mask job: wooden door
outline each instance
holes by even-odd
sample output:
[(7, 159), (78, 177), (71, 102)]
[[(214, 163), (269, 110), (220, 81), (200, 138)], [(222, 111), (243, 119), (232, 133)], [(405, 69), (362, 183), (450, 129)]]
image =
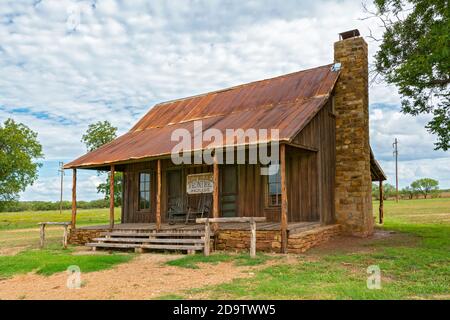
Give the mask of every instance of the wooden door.
[(221, 168), (220, 198), (221, 202), (221, 208), (220, 212), (222, 217), (234, 217), (238, 216), (238, 167), (235, 165), (223, 165)]
[(181, 203), (183, 205), (183, 194), (182, 172), (180, 168), (175, 170), (168, 170), (167, 173), (167, 208), (175, 207)]

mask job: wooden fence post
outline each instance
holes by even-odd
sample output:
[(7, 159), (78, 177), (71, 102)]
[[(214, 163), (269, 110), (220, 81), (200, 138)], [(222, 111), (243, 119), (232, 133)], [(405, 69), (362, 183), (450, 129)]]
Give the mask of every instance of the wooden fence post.
[(40, 225), (40, 248), (43, 248), (45, 243), (45, 225), (44, 223)]
[(250, 254), (251, 258), (255, 258), (256, 256), (256, 223), (253, 217), (252, 216), (250, 223), (251, 236), (250, 247)]
[(205, 223), (205, 227), (204, 244), (204, 254), (205, 256), (209, 256), (210, 254), (210, 226), (209, 219), (207, 218)]
[(67, 248), (68, 238), (68, 225), (64, 225), (63, 243), (63, 248), (65, 249)]

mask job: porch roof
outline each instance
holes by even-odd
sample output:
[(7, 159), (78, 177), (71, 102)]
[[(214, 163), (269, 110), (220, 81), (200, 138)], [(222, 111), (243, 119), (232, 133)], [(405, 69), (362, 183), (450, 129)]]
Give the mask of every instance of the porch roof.
[(370, 153), (370, 165), (372, 181), (383, 181), (387, 180), (387, 178), (383, 170), (377, 160), (376, 160), (373, 152), (371, 148)]
[[(254, 141), (246, 140), (245, 145), (250, 144), (277, 141), (291, 141), (309, 122), (328, 100), (339, 75), (339, 71), (331, 71), (331, 64), (319, 67), (297, 72), (270, 79), (259, 81), (205, 94), (158, 104), (151, 109), (130, 131), (109, 143), (65, 165), (64, 168), (90, 167), (99, 167), (114, 163), (169, 155), (179, 141), (172, 141), (171, 136), (175, 129), (185, 129), (194, 137), (194, 122), (201, 119), (203, 131), (212, 128), (217, 129), (225, 136), (225, 129), (269, 129), (267, 138)], [(214, 145), (207, 141), (202, 142), (200, 149), (234, 145), (238, 143), (236, 138), (231, 141), (221, 142), (214, 141)], [(270, 129), (279, 129), (279, 138), (270, 136)], [(191, 151), (197, 150), (192, 146)], [(192, 138), (191, 145), (194, 146)]]

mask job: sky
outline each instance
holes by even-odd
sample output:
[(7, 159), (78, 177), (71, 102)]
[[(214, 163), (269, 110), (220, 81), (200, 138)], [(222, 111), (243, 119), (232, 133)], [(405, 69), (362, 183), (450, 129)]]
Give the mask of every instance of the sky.
[[(10, 117), (25, 124), (38, 133), (45, 156), (38, 180), (21, 194), (21, 200), (44, 200), (55, 201), (59, 199), (58, 163), (72, 160), (85, 153), (86, 149), (80, 140), (88, 125), (101, 120), (108, 120), (123, 134), (156, 103), (206, 92), (327, 64), (333, 63), (333, 43), (338, 40), (338, 32), (358, 28), (363, 36), (367, 36), (370, 29), (377, 36), (381, 31), (376, 20), (367, 19), (360, 0), (332, 0), (314, 1), (292, 0), (275, 1), (261, 0), (204, 0), (154, 0), (150, 1), (90, 0), (44, 0), (40, 1), (0, 0), (0, 123)], [(427, 114), (415, 117), (400, 113), (400, 98), (395, 87), (382, 83), (372, 83), (370, 89), (370, 141), (375, 154), (387, 174), (389, 184), (395, 181), (395, 166), (392, 153), (392, 143), (397, 136), (399, 143), (399, 173), (400, 187), (408, 185), (415, 179), (429, 177), (439, 180), (441, 188), (450, 188), (450, 152), (434, 151), (435, 138), (423, 128), (430, 118)], [(79, 171), (77, 194), (80, 200), (97, 199), (96, 186), (104, 179), (88, 169)], [(64, 199), (70, 200), (71, 173), (68, 169), (65, 174)], [(377, 51), (378, 43), (367, 38), (370, 58)]]

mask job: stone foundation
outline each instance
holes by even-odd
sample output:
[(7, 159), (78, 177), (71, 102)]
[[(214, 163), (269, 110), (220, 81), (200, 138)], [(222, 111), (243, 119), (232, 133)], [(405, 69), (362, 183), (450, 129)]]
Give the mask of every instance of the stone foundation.
[[(219, 230), (216, 240), (215, 246), (216, 250), (234, 250), (238, 251), (249, 250), (250, 246), (250, 231), (232, 230)], [(273, 252), (279, 252), (281, 247), (281, 236), (279, 231), (256, 231), (256, 251)]]
[(319, 245), (328, 241), (333, 237), (338, 236), (341, 232), (341, 225), (330, 225), (316, 228), (298, 234), (290, 235), (288, 241), (288, 253), (302, 253), (315, 246)]
[[(341, 225), (329, 225), (315, 228), (295, 234), (289, 235), (288, 240), (288, 253), (302, 253), (313, 247), (326, 242), (331, 238), (341, 233)], [(227, 251), (248, 251), (250, 247), (250, 231), (234, 230), (219, 230), (216, 238), (215, 249)], [(279, 253), (281, 246), (281, 238), (280, 231), (256, 231), (256, 248), (258, 252), (268, 252)], [(102, 236), (107, 230), (103, 229), (71, 229), (69, 235), (68, 243), (74, 245), (84, 245), (94, 239)]]
[(71, 229), (69, 234), (68, 243), (74, 245), (84, 245), (89, 242), (92, 242), (92, 239), (100, 237), (106, 230), (104, 229)]
[[(289, 235), (288, 240), (288, 253), (302, 253), (313, 247), (326, 242), (341, 233), (341, 225), (330, 225), (328, 226), (322, 226), (296, 234)], [(250, 249), (250, 231), (226, 230), (220, 230), (216, 239), (216, 250), (226, 250), (245, 251)], [(257, 231), (256, 236), (257, 237), (256, 241), (257, 251), (280, 253), (281, 244), (281, 237), (279, 231)]]

